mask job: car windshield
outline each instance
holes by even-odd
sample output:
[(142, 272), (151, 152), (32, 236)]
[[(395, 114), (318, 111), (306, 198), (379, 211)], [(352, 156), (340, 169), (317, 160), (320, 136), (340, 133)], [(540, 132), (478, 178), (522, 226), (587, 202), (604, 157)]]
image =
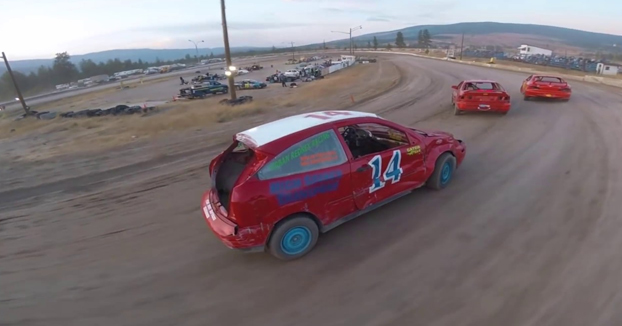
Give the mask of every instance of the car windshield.
[(497, 84), (496, 83), (488, 82), (466, 82), (464, 88), (466, 90), (498, 90), (499, 88)]
[(537, 77), (535, 80), (535, 81), (540, 82), (557, 83), (563, 83), (563, 81), (561, 78), (557, 77)]

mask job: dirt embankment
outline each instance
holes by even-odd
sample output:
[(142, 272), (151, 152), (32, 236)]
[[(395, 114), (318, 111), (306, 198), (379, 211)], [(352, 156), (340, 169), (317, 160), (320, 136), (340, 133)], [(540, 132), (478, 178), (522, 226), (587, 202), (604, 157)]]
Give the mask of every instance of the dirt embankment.
[[(228, 141), (234, 132), (281, 117), (305, 111), (343, 109), (379, 95), (399, 84), (401, 76), (393, 63), (382, 60), (375, 64), (359, 65), (328, 76), (324, 79), (308, 83), (300, 83), (298, 88), (283, 87), (279, 84), (272, 84), (265, 90), (240, 91), (237, 95), (253, 95), (256, 100), (249, 104), (233, 107), (219, 105), (222, 95), (211, 99), (172, 102), (161, 107), (157, 111), (144, 116), (106, 117), (78, 119), (56, 119), (51, 121), (27, 120), (15, 122), (8, 119), (0, 120), (0, 142), (3, 153), (0, 163), (0, 193), (6, 201), (103, 182), (110, 182), (111, 178), (140, 172), (196, 154)], [(200, 157), (201, 161), (207, 162), (210, 158)]]

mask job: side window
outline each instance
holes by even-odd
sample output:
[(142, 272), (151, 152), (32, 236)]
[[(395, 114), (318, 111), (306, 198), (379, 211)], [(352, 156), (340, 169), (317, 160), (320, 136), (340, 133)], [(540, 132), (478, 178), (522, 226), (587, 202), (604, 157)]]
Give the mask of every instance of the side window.
[(340, 128), (339, 131), (343, 137), (354, 158), (360, 157), (381, 152), (402, 146), (409, 145), (409, 141), (406, 134), (401, 131), (381, 124), (373, 123), (364, 123)]
[(529, 76), (526, 80), (526, 81), (530, 81), (532, 79), (533, 75)]
[(293, 145), (279, 154), (258, 172), (258, 177), (263, 180), (287, 176), (326, 168), (339, 165), (345, 163), (347, 159), (341, 143), (333, 130), (328, 130), (308, 138), (298, 143)]

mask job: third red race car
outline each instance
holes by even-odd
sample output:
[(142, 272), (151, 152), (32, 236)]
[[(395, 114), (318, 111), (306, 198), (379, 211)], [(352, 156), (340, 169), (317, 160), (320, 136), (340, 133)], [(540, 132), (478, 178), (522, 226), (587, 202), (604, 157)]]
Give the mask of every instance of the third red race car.
[(523, 83), (520, 90), (523, 95), (525, 100), (529, 100), (532, 98), (546, 98), (559, 99), (567, 102), (570, 99), (572, 92), (570, 85), (561, 77), (538, 75), (530, 75)]
[(451, 100), (454, 108), (454, 114), (458, 115), (466, 111), (477, 112), (481, 111), (490, 112), (495, 112), (505, 114), (509, 111), (511, 107), (510, 96), (498, 82), (486, 80), (465, 80), (456, 85), (452, 86), (453, 91)]
[(303, 256), (313, 248), (317, 241), (319, 234), (403, 196), (424, 185), (434, 189), (443, 189), (448, 185), (456, 169), (465, 158), (465, 144), (449, 133), (438, 131), (425, 131), (400, 125), (369, 113), (350, 111), (326, 111), (293, 116), (255, 127), (235, 135), (229, 148), (212, 160), (209, 169), (212, 184), (204, 194), (201, 205), (205, 220), (217, 237), (228, 247), (243, 250), (267, 250), (276, 257), (287, 260)]

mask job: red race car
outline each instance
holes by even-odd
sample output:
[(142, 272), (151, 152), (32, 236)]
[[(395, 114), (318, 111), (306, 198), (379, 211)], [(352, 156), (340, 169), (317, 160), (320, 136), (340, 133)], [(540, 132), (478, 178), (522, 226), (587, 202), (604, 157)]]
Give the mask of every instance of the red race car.
[(523, 95), (525, 100), (529, 100), (532, 98), (548, 98), (559, 99), (567, 102), (570, 99), (572, 92), (570, 85), (562, 78), (553, 76), (531, 75), (523, 83), (520, 90)]
[(236, 134), (231, 145), (211, 161), (209, 168), (211, 187), (203, 196), (201, 206), (205, 220), (217, 237), (228, 247), (247, 251), (266, 250), (278, 258), (286, 260), (298, 258), (306, 254), (315, 246), (319, 234), (403, 196), (424, 185), (439, 190), (447, 186), (465, 156), (465, 144), (448, 133), (437, 131), (424, 131), (403, 126), (370, 113), (351, 111), (326, 111), (293, 116), (262, 125)]
[(496, 112), (505, 114), (511, 109), (510, 96), (498, 82), (485, 80), (466, 80), (456, 85), (452, 86), (452, 104), (454, 107), (454, 114), (458, 115), (466, 111), (483, 111)]

